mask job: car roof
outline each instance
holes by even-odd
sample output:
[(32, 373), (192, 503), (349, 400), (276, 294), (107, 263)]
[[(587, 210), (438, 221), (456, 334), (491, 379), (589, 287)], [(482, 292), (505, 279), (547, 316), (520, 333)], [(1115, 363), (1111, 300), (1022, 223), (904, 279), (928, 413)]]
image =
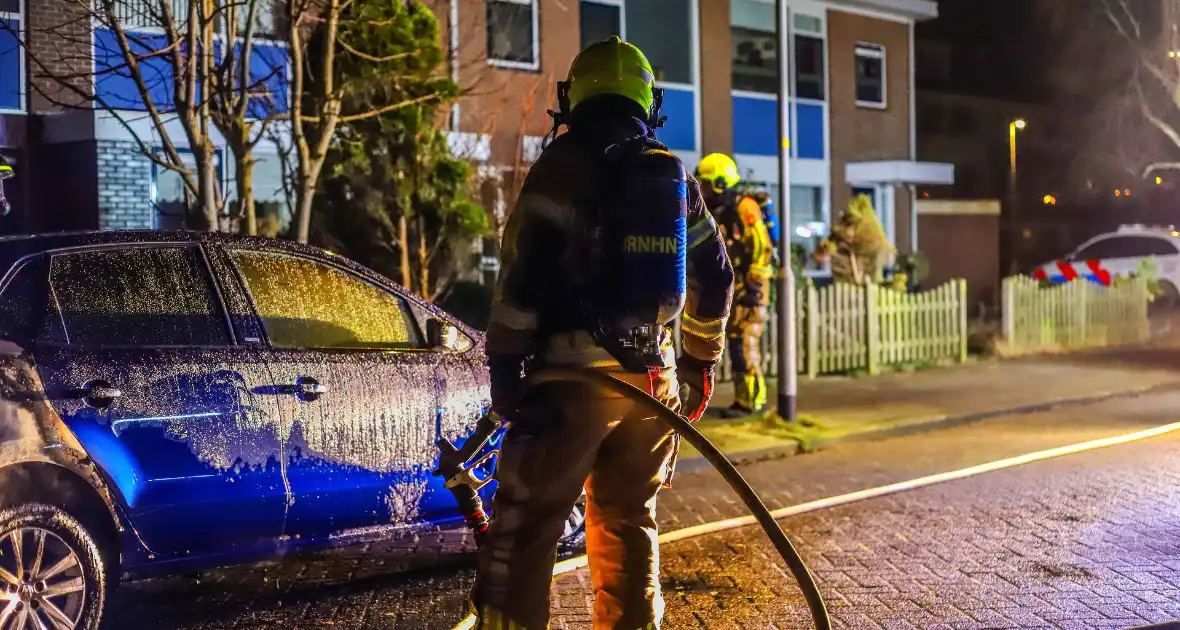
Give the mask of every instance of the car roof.
[[(285, 239), (245, 236), (216, 232), (192, 231), (130, 230), (104, 230), (49, 233), (26, 235), (0, 236), (0, 281), (15, 262), (28, 255), (65, 248), (126, 244), (131, 245), (161, 243), (206, 243), (231, 244), (241, 247), (273, 250), (278, 249), (293, 253), (327, 258), (364, 276), (377, 276), (389, 284), (400, 287), (397, 283), (350, 259), (330, 251)], [(432, 302), (420, 301), (422, 306), (436, 316), (444, 311)], [(460, 323), (461, 328), (470, 334), (480, 334), (476, 330)]]
[(325, 255), (343, 260), (348, 260), (328, 251), (287, 240), (235, 235), (216, 232), (140, 230), (104, 230), (49, 233), (26, 235), (0, 236), (0, 275), (14, 262), (27, 255), (64, 248), (125, 244), (178, 243), (212, 243), (235, 244), (241, 246), (273, 249), (277, 248), (309, 254)]

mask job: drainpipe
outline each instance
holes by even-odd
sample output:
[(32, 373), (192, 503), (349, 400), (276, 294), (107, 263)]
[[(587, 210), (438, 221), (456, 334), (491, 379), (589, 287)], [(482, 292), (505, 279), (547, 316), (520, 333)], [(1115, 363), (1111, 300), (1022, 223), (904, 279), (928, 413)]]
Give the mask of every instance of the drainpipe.
[[(449, 10), (449, 24), (451, 79), (458, 86), (459, 80), (459, 0), (450, 0)], [(450, 121), (450, 131), (455, 132), (459, 131), (460, 115), (459, 104), (457, 100), (451, 104)]]
[(917, 211), (918, 197), (917, 186), (909, 183), (908, 187), (911, 204), (911, 209), (910, 218), (911, 222), (910, 231), (910, 248), (911, 252), (918, 252), (918, 216)]
[[(916, 93), (917, 89), (916, 80), (915, 35), (916, 23), (911, 20), (908, 27), (909, 77), (909, 104), (910, 160), (916, 163), (917, 159), (916, 114)], [(918, 201), (916, 185), (908, 185), (910, 201), (910, 249), (911, 253), (918, 251), (918, 230), (917, 207)]]

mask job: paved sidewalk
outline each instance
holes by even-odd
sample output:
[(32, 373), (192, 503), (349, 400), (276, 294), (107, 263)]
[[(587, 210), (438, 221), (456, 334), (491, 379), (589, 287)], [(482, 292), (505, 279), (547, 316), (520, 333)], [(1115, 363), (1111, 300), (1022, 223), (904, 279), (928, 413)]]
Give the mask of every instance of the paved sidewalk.
[[(1170, 387), (1180, 388), (1180, 348), (1164, 346), (1127, 348), (1001, 361), (983, 360), (958, 366), (905, 373), (889, 373), (876, 376), (800, 379), (798, 401), (801, 423), (793, 427), (771, 418), (728, 420), (708, 417), (699, 427), (724, 451), (738, 460), (776, 455), (801, 447), (808, 448), (845, 440), (900, 434), (1002, 413), (1062, 404), (1089, 402)], [(732, 384), (719, 384), (711, 406), (715, 411), (732, 403)], [(772, 406), (776, 397), (773, 386), (769, 396)], [(690, 459), (695, 453), (688, 449), (683, 458)]]

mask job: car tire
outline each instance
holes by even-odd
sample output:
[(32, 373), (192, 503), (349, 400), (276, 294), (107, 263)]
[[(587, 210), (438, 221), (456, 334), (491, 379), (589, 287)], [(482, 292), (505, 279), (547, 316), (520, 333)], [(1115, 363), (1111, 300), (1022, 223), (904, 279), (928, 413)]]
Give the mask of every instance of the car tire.
[(586, 534), (585, 526), (587, 502), (587, 497), (584, 490), (575, 504), (565, 524), (565, 528), (560, 543), (563, 549), (569, 549), (581, 547), (584, 543)]
[(1170, 313), (1180, 309), (1180, 292), (1174, 284), (1165, 280), (1159, 282), (1159, 287), (1160, 293), (1151, 304), (1151, 310), (1161, 313)]
[(36, 628), (69, 626), (77, 630), (98, 630), (107, 592), (103, 557), (93, 537), (79, 521), (60, 508), (37, 503), (25, 503), (0, 511), (0, 566), (4, 571), (0, 573), (0, 627), (10, 630), (32, 630)]

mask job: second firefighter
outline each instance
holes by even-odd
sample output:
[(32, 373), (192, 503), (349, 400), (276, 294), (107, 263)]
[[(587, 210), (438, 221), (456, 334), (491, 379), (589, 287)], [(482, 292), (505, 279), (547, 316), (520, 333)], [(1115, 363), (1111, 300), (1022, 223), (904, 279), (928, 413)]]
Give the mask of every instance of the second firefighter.
[(727, 155), (715, 153), (703, 157), (696, 171), (706, 203), (724, 236), (735, 275), (735, 297), (726, 332), (735, 389), (734, 404), (720, 413), (728, 417), (743, 417), (762, 410), (768, 401), (760, 348), (761, 340), (769, 317), (770, 283), (774, 274), (772, 241), (765, 223), (761, 206), (754, 197), (740, 194), (736, 187), (740, 179), (735, 162)]

